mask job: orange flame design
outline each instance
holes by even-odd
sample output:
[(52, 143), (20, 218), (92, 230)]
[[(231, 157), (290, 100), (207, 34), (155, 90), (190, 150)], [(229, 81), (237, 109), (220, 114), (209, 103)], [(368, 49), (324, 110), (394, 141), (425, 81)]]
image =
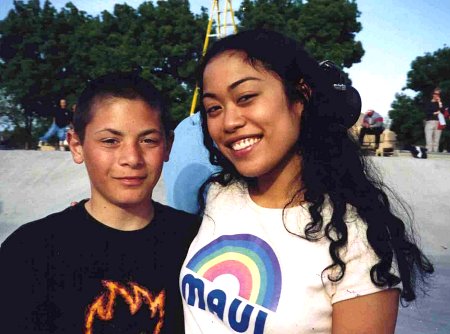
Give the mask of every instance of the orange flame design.
[(121, 284), (113, 281), (104, 280), (102, 283), (107, 290), (97, 298), (95, 300), (88, 308), (86, 315), (85, 334), (93, 334), (93, 324), (96, 317), (102, 320), (107, 321), (111, 320), (114, 315), (114, 306), (116, 298), (118, 295), (122, 297), (129, 306), (131, 315), (133, 315), (139, 310), (143, 303), (147, 304), (150, 311), (150, 318), (158, 317), (158, 321), (153, 333), (156, 334), (160, 333), (164, 323), (165, 307), (165, 290), (162, 290), (155, 298), (146, 288), (142, 287), (135, 283), (129, 282), (130, 290)]

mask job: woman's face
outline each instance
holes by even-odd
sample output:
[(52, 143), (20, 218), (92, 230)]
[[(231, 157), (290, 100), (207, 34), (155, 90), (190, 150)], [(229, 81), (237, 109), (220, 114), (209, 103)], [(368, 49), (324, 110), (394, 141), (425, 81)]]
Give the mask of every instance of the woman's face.
[(440, 93), (442, 93), (438, 90), (437, 90), (433, 91), (432, 97), (434, 101), (435, 100), (436, 101), (440, 99)]
[(207, 65), (203, 74), (203, 94), (202, 101), (206, 111), (208, 132), (222, 153), (235, 167), (242, 176), (259, 178), (276, 176), (282, 173), (299, 173), (299, 156), (295, 152), (295, 144), (299, 136), (300, 128), (300, 120), (303, 109), (301, 102), (289, 103), (285, 94), (283, 84), (277, 76), (261, 67), (256, 68), (245, 61), (245, 54), (241, 52), (227, 51), (213, 58)]

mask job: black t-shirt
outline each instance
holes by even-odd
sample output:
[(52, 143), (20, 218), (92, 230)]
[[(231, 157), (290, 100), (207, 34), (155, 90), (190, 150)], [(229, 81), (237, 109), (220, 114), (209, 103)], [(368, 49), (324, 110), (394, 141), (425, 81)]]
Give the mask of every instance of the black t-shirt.
[(425, 104), (425, 108), (426, 118), (427, 121), (434, 120), (438, 120), (438, 115), (436, 115), (433, 113), (439, 111), (443, 113), (445, 108), (444, 106), (440, 107), (439, 108), (439, 103), (437, 102), (430, 101)]
[(73, 113), (67, 109), (63, 109), (59, 107), (54, 111), (55, 123), (59, 128), (63, 128), (68, 126), (72, 121), (73, 117)]
[(178, 281), (180, 269), (191, 241), (198, 230), (199, 220), (196, 216), (155, 203), (155, 217), (149, 225), (139, 231), (119, 231), (100, 223), (86, 212), (83, 201), (76, 206), (24, 225), (14, 232), (0, 247), (0, 333), (64, 333), (105, 334), (122, 333), (184, 333), (184, 321)]

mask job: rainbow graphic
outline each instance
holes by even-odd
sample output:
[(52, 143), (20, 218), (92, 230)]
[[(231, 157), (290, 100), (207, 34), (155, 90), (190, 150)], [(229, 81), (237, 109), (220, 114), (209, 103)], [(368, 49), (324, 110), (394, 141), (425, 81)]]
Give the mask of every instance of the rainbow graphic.
[(277, 258), (271, 247), (263, 240), (253, 235), (247, 234), (238, 234), (222, 236), (201, 248), (187, 264), (188, 268), (211, 282), (218, 277), (226, 274), (235, 276), (240, 284), (239, 296), (247, 300), (252, 303), (260, 305), (272, 311), (276, 311), (280, 296), (282, 281), (280, 266)]

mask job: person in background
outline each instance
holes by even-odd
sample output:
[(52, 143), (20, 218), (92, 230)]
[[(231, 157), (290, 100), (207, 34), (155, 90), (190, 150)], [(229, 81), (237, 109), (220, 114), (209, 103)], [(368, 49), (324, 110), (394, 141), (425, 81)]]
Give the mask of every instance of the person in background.
[(210, 162), (220, 170), (208, 179), (201, 190), (207, 189), (206, 206), (201, 192), (199, 197), (204, 214), (201, 227), (190, 248), (180, 274), (180, 284), (183, 297), (187, 334), (266, 333), (338, 334), (371, 333), (394, 333), (399, 300), (410, 301), (416, 298), (416, 284), (433, 272), (433, 267), (415, 243), (403, 219), (393, 213), (384, 183), (372, 173), (369, 160), (362, 156), (360, 148), (348, 131), (357, 118), (346, 118), (354, 106), (351, 85), (345, 84), (315, 60), (295, 41), (278, 33), (265, 30), (249, 30), (218, 40), (207, 52), (200, 68), (198, 81), (201, 92), (201, 115), (204, 143), (209, 152)]
[(166, 106), (160, 93), (151, 83), (132, 72), (120, 73), (108, 74), (89, 82), (79, 98), (74, 121), (74, 130), (69, 131), (68, 138), (74, 163), (86, 165), (91, 187), (91, 197), (60, 212), (22, 226), (4, 241), (0, 249), (0, 328), (2, 333), (83, 333), (87, 334), (104, 333), (112, 334), (135, 333), (184, 333), (184, 319), (178, 281), (179, 272), (190, 243), (198, 229), (199, 217), (163, 205), (152, 200), (152, 193), (159, 179), (164, 161), (168, 160), (173, 138)]
[(442, 131), (442, 128), (439, 123), (439, 117), (443, 118), (444, 116), (445, 108), (441, 99), (441, 89), (438, 87), (433, 90), (433, 91), (431, 100), (426, 103), (425, 108), (425, 126), (424, 130), (425, 134), (426, 146), (428, 152), (438, 152), (439, 147), (439, 143)]
[(375, 135), (375, 142), (376, 146), (375, 149), (379, 148), (380, 140), (380, 134), (384, 131), (383, 122), (383, 117), (379, 114), (373, 110), (368, 110), (364, 115), (361, 128), (360, 127), (359, 140), (360, 145), (362, 145), (366, 134)]
[(39, 138), (38, 146), (40, 147), (46, 144), (51, 137), (56, 134), (59, 140), (59, 149), (64, 151), (64, 141), (66, 140), (66, 136), (67, 130), (72, 121), (73, 115), (71, 111), (67, 109), (67, 102), (63, 97), (59, 102), (59, 107), (54, 110), (52, 114), (52, 123), (50, 127), (47, 131), (43, 136)]

